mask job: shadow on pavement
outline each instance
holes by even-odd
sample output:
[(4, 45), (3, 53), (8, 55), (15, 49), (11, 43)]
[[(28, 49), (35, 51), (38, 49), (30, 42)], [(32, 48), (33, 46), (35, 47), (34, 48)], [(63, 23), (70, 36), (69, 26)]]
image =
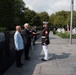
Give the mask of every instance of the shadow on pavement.
[[(41, 55), (42, 48), (40, 43), (37, 43), (35, 46), (34, 45), (32, 50), (30, 50), (30, 56), (31, 56), (31, 60), (30, 61), (26, 61), (23, 59), (23, 63), (26, 64), (23, 67), (21, 72), (21, 75), (33, 75), (33, 73), (34, 73), (35, 69), (38, 64), (43, 62), (39, 58)], [(24, 58), (24, 57), (23, 57)], [(13, 74), (12, 75), (13, 75)]]
[(15, 64), (12, 65), (7, 71), (4, 75), (33, 75), (34, 72), (37, 65), (42, 62), (39, 58), (41, 54), (42, 48), (40, 42), (38, 40), (38, 42), (34, 47), (33, 45), (33, 49), (30, 50), (30, 54), (31, 60), (29, 61), (24, 60), (24, 55), (23, 53), (22, 60), (23, 65), (24, 63), (23, 68), (17, 68)]
[(50, 41), (52, 39), (58, 39), (54, 37), (49, 37)]
[(53, 54), (49, 54), (49, 56), (53, 56), (49, 59), (52, 60), (59, 59), (63, 59), (67, 58), (72, 54), (70, 53), (64, 53), (57, 55), (54, 53)]
[[(41, 63), (43, 63), (39, 58), (44, 56), (44, 54), (41, 54), (42, 50), (42, 47), (40, 43), (40, 41), (39, 39), (34, 47), (33, 45), (33, 49), (30, 50), (30, 52), (31, 60), (29, 61), (24, 60), (24, 55), (22, 58), (22, 62), (26, 65), (24, 65), (22, 69), (21, 67), (21, 69), (16, 67), (15, 64), (3, 75), (33, 75), (36, 70), (37, 72), (36, 68), (38, 64), (39, 65)], [(63, 59), (67, 58), (72, 54), (68, 53), (63, 53), (58, 55), (54, 53), (52, 53), (48, 55), (51, 56), (52, 54), (52, 58), (48, 61), (59, 59)], [(39, 67), (38, 69), (40, 69)]]

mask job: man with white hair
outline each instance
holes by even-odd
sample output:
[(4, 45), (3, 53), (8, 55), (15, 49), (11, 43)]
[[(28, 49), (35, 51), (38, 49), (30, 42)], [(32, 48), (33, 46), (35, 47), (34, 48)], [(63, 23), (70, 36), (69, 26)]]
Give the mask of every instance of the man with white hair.
[(32, 32), (30, 32), (29, 28), (29, 24), (27, 23), (24, 24), (23, 36), (25, 48), (24, 53), (25, 51), (25, 60), (30, 60), (29, 54), (29, 50), (31, 46), (31, 44)]

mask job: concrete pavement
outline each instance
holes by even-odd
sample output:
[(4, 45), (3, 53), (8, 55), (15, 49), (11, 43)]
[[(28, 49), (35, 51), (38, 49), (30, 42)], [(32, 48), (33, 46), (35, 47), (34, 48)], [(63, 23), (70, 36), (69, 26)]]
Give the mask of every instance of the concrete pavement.
[(39, 59), (43, 58), (43, 54), (44, 55), (42, 50), (41, 43), (41, 39), (38, 39), (36, 42), (37, 45), (33, 46), (33, 50), (30, 50), (31, 61), (26, 61), (24, 60), (24, 56), (23, 54), (22, 61), (25, 65), (24, 64), (23, 68), (17, 68), (15, 65), (15, 63), (8, 69), (4, 75), (76, 75), (76, 41), (74, 38), (72, 46), (70, 43), (69, 45), (69, 40), (67, 39), (63, 39), (57, 36), (52, 34), (52, 32), (50, 32), (50, 39), (49, 52), (49, 56), (53, 56), (52, 57), (49, 61), (45, 62), (43, 62)]

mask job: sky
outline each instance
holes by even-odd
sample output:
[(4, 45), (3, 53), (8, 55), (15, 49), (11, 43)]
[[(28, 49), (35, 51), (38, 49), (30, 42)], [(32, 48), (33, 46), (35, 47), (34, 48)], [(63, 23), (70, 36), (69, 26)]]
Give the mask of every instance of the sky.
[[(22, 0), (25, 2), (26, 6), (27, 7), (32, 10), (33, 10), (37, 12), (41, 12), (45, 11), (48, 12), (49, 16), (50, 15), (54, 13), (62, 10), (69, 11), (71, 10), (71, 0)], [(76, 10), (76, 0), (74, 0), (74, 10)]]

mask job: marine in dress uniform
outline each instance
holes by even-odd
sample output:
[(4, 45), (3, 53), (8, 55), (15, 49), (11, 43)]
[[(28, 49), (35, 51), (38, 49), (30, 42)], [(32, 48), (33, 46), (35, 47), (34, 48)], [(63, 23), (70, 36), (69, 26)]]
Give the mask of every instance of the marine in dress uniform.
[(47, 61), (48, 59), (48, 45), (50, 44), (49, 37), (49, 29), (47, 24), (49, 23), (47, 22), (43, 22), (43, 28), (44, 26), (42, 33), (42, 47), (44, 52), (44, 56), (45, 55), (43, 59), (40, 60), (44, 61)]

